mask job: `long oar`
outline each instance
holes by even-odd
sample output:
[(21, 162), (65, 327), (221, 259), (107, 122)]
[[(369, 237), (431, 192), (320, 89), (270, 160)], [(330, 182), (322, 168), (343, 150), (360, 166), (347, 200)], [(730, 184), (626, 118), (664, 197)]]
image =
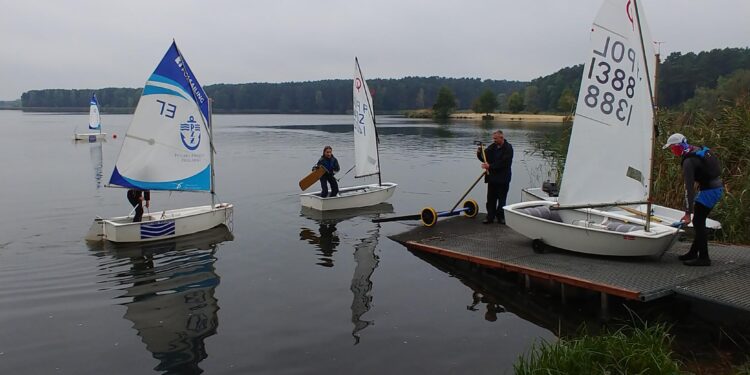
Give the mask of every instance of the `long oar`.
[(451, 209), (450, 212), (453, 212), (463, 200), (473, 189), (476, 185), (481, 179), (483, 177), (487, 174), (488, 174), (488, 171), (486, 171), (481, 174), (467, 190), (456, 203)]

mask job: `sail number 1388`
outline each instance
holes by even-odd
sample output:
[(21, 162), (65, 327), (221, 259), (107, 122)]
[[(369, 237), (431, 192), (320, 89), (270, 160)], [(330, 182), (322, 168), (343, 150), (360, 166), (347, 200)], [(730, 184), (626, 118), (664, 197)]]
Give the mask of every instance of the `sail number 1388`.
[(584, 94), (583, 102), (590, 108), (598, 111), (607, 116), (613, 116), (621, 122), (629, 123), (633, 108), (632, 103), (637, 82), (638, 67), (636, 63), (636, 53), (632, 48), (626, 47), (624, 43), (617, 41), (612, 42), (608, 35), (601, 50), (594, 49), (590, 64), (586, 76), (588, 85)]

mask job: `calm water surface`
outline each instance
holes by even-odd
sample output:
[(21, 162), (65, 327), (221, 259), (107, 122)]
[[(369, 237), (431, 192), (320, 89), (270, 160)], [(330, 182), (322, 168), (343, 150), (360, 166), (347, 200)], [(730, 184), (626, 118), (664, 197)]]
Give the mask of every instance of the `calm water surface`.
[[(214, 230), (183, 239), (140, 246), (93, 246), (82, 240), (94, 216), (123, 216), (131, 210), (123, 190), (105, 188), (131, 115), (104, 115), (102, 121), (109, 140), (102, 144), (72, 143), (73, 131), (85, 128), (89, 115), (27, 114), (15, 111), (0, 111), (2, 175), (0, 230), (0, 374), (94, 374), (208, 373), (212, 374), (403, 373), (509, 373), (517, 356), (538, 339), (554, 339), (553, 329), (521, 311), (518, 296), (491, 295), (482, 281), (440, 264), (438, 259), (415, 255), (386, 237), (409, 229), (418, 223), (371, 223), (371, 219), (383, 215), (416, 213), (425, 206), (448, 210), (481, 171), (475, 156), (474, 139), (490, 141), (492, 129), (500, 127), (515, 148), (514, 174), (509, 202), (519, 201), (519, 188), (540, 184), (542, 162), (524, 153), (531, 142), (559, 129), (559, 125), (457, 123), (440, 126), (431, 122), (379, 117), (383, 180), (400, 184), (390, 203), (351, 214), (324, 216), (300, 209), (297, 181), (309, 171), (325, 145), (331, 144), (344, 172), (352, 166), (353, 155), (350, 116), (215, 115), (217, 191), (221, 200), (235, 204), (233, 232)], [(151, 212), (211, 202), (205, 193), (153, 193)], [(485, 186), (480, 185), (470, 196), (484, 205)], [(339, 182), (343, 186), (356, 184), (351, 172)]]

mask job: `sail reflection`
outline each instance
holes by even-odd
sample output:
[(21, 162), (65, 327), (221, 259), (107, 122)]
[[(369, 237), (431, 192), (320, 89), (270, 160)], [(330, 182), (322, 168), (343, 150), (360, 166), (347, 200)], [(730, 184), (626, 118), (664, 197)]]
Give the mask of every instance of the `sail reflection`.
[(95, 143), (90, 143), (90, 152), (91, 160), (96, 187), (98, 189), (102, 186), (101, 182), (103, 174), (102, 142)]
[[(355, 341), (355, 345), (360, 342), (360, 332), (375, 322), (371, 320), (366, 320), (362, 317), (371, 309), (373, 297), (370, 293), (373, 286), (371, 278), (380, 261), (375, 252), (379, 236), (380, 224), (372, 223), (373, 227), (354, 246), (354, 254), (355, 268), (350, 284), (350, 289), (353, 294), (351, 309), (352, 335)], [(320, 227), (318, 235), (309, 228), (301, 228), (300, 239), (316, 246), (323, 256), (317, 264), (328, 267), (333, 267), (333, 253), (341, 241), (335, 233), (336, 224), (357, 216), (366, 216), (368, 220), (377, 217), (381, 214), (393, 213), (393, 206), (387, 203), (382, 203), (375, 206), (360, 209), (323, 212), (306, 208), (302, 208), (302, 216), (317, 222)]]
[(121, 304), (126, 307), (124, 318), (130, 321), (148, 350), (159, 363), (154, 369), (165, 374), (198, 374), (204, 372), (198, 364), (208, 356), (204, 340), (217, 333), (219, 305), (214, 292), (220, 281), (214, 267), (215, 254), (221, 242), (234, 240), (230, 231), (222, 225), (210, 230), (193, 235), (152, 243), (128, 245), (114, 245), (110, 243), (99, 245), (107, 262), (101, 266), (106, 270), (118, 289), (125, 292), (116, 298), (124, 300)]

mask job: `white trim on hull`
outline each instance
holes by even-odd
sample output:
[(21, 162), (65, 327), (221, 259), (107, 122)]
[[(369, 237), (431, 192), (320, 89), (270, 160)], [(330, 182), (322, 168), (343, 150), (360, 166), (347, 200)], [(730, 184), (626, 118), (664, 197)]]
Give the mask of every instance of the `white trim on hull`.
[(77, 141), (82, 141), (95, 142), (99, 140), (103, 140), (106, 139), (106, 133), (76, 133), (73, 138)]
[(86, 241), (95, 241), (106, 240), (119, 243), (132, 242), (146, 242), (167, 239), (195, 233), (210, 229), (220, 225), (225, 225), (231, 229), (233, 214), (233, 204), (223, 204), (201, 206), (163, 211), (144, 214), (143, 221), (134, 223), (131, 216), (116, 217), (107, 219), (96, 218), (86, 237)]
[(300, 198), (302, 206), (311, 208), (316, 210), (323, 211), (347, 209), (372, 206), (384, 202), (392, 196), (397, 186), (395, 183), (386, 182), (381, 185), (375, 184), (355, 186), (340, 189), (339, 194), (335, 197), (320, 198), (320, 192), (300, 194)]
[[(668, 225), (680, 221), (685, 212), (664, 206), (652, 204), (652, 217), (655, 217)], [(540, 188), (524, 188), (521, 193), (521, 202), (544, 200), (556, 202), (557, 197), (551, 197)], [(599, 210), (613, 212), (633, 218), (638, 218), (643, 216), (629, 212), (617, 207), (611, 207), (609, 208), (599, 208)], [(706, 228), (717, 230), (721, 229), (721, 222), (707, 218), (706, 223)], [(632, 206), (633, 209), (645, 213), (647, 209), (645, 205)], [(693, 227), (692, 223), (687, 226)]]
[[(549, 211), (549, 207), (557, 203), (548, 201), (532, 201), (513, 204), (504, 207), (506, 223), (512, 229), (533, 240), (540, 240), (548, 245), (575, 252), (598, 255), (613, 256), (649, 256), (660, 255), (670, 248), (677, 238), (678, 228), (651, 223), (651, 231), (647, 232), (642, 228), (646, 221), (615, 213), (590, 209)], [(538, 216), (529, 212), (539, 207), (539, 212), (545, 214)], [(550, 215), (546, 219), (539, 216)]]

